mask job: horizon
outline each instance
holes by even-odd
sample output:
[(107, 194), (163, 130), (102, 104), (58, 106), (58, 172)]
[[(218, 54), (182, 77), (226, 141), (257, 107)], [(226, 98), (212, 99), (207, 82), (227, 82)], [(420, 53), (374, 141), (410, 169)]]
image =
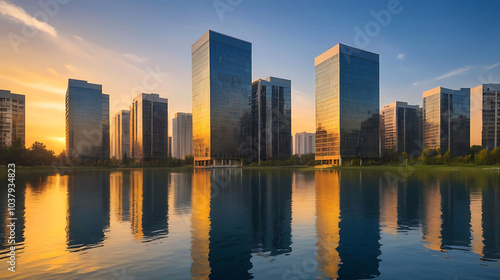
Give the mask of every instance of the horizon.
[[(0, 31), (8, 35), (0, 40), (0, 51), (4, 54), (0, 74), (0, 89), (26, 95), (26, 148), (36, 141), (42, 142), (57, 154), (65, 148), (64, 99), (69, 79), (77, 79), (101, 85), (104, 93), (110, 95), (110, 122), (119, 110), (127, 110), (134, 97), (141, 93), (155, 93), (169, 100), (169, 136), (172, 128), (172, 119), (177, 112), (192, 113), (191, 100), (191, 47), (206, 31), (210, 30), (252, 43), (252, 81), (271, 76), (292, 80), (292, 135), (302, 132), (315, 133), (314, 58), (340, 43), (380, 55), (380, 109), (397, 100), (422, 107), (422, 93), (437, 87), (454, 89), (471, 88), (488, 83), (500, 82), (500, 54), (497, 47), (500, 42), (500, 36), (492, 31), (500, 27), (494, 19), (500, 3), (493, 1), (464, 4), (458, 7), (440, 3), (418, 3), (406, 1), (331, 3), (316, 6), (309, 3), (305, 9), (300, 5), (266, 3), (266, 9), (247, 1), (232, 2), (234, 7), (224, 1), (158, 4), (153, 1), (134, 2), (130, 1), (88, 1), (84, 3), (59, 1), (57, 7), (43, 7), (36, 3), (26, 2), (16, 3), (0, 0)], [(269, 28), (283, 23), (283, 28)], [(419, 16), (424, 9), (428, 17)], [(359, 3), (371, 3), (360, 8)], [(105, 12), (112, 9), (113, 15)]]

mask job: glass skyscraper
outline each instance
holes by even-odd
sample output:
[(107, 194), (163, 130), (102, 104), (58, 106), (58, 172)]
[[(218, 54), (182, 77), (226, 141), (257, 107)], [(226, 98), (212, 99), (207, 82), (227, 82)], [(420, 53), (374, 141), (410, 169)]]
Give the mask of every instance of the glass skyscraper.
[(157, 94), (150, 94), (142, 93), (133, 99), (133, 103), (130, 107), (130, 156), (139, 161), (147, 160), (167, 158), (169, 154), (168, 149), (168, 99), (162, 98)]
[(404, 152), (415, 155), (420, 153), (419, 120), (419, 105), (409, 105), (405, 102), (396, 101), (383, 107), (381, 114), (381, 138), (383, 151), (393, 151), (399, 154)]
[(462, 88), (459, 90), (453, 90), (441, 87), (438, 87), (433, 89), (423, 92), (423, 140), (424, 148), (434, 149), (440, 147), (443, 154), (450, 150), (453, 156), (462, 156), (468, 153), (470, 146), (470, 88)]
[(20, 140), (23, 147), (25, 144), (25, 96), (20, 94), (15, 94), (5, 90), (0, 90), (0, 147), (7, 147), (13, 144), (16, 139)]
[(500, 146), (500, 84), (483, 84), (471, 89), (471, 114), (470, 118), (471, 126), (470, 124), (471, 131), (470, 133), (471, 145), (480, 145), (490, 150)]
[(115, 123), (114, 121), (115, 126), (114, 141), (116, 157), (118, 159), (123, 159), (123, 157), (126, 153), (126, 157), (130, 157), (130, 111), (126, 110), (122, 110), (115, 114)]
[(193, 133), (192, 124), (192, 113), (182, 113), (180, 112), (175, 114), (175, 118), (172, 119), (173, 137), (173, 157), (183, 159), (188, 155), (193, 155), (192, 141), (193, 143), (192, 131)]
[(83, 158), (98, 159), (108, 159), (110, 155), (110, 137), (109, 114), (109, 95), (102, 93), (102, 85), (87, 83), (87, 81), (69, 79), (66, 95), (66, 151), (68, 156), (83, 159)]
[(379, 158), (379, 55), (342, 44), (338, 44), (329, 50), (315, 58), (315, 84), (316, 106), (316, 134), (315, 157), (320, 165), (342, 165), (342, 160), (351, 158)]
[(193, 44), (191, 49), (192, 59), (192, 92), (193, 114), (193, 149), (195, 160), (195, 166), (232, 165), (240, 165), (242, 159), (250, 154), (252, 142), (251, 135), (251, 109), (250, 105), (251, 89), (251, 43), (208, 30), (197, 42)]
[(259, 79), (253, 82), (252, 87), (252, 100), (251, 104), (252, 110), (252, 136), (253, 140), (252, 153), (253, 160), (259, 162), (262, 160), (283, 160), (287, 159), (291, 156), (292, 150), (291, 121), (291, 80), (269, 77), (265, 79)]

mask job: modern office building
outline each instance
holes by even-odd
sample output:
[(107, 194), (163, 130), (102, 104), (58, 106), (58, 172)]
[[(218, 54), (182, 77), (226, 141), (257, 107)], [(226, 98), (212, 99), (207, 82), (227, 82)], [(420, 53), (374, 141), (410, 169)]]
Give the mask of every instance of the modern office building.
[(124, 155), (130, 158), (130, 110), (122, 110), (115, 114), (115, 119), (114, 124), (115, 122), (114, 139), (114, 152), (117, 159), (123, 159)]
[(193, 148), (192, 144), (193, 142), (193, 138), (192, 113), (182, 113), (180, 112), (175, 114), (175, 116), (172, 121), (173, 135), (173, 157), (175, 158), (184, 159), (188, 155), (193, 155)]
[(23, 147), (25, 144), (25, 96), (20, 94), (14, 94), (7, 90), (0, 90), (0, 147), (7, 147), (13, 144), (16, 139), (20, 140)]
[(316, 120), (315, 159), (321, 165), (342, 165), (342, 160), (351, 158), (379, 158), (379, 55), (342, 44), (337, 45), (315, 58), (315, 84), (316, 106)]
[(250, 104), (251, 92), (251, 43), (208, 30), (197, 42), (193, 44), (191, 49), (192, 59), (192, 92), (193, 114), (193, 151), (195, 159), (195, 166), (240, 165), (243, 158), (249, 155), (251, 151), (251, 108)]
[(83, 158), (98, 159), (108, 159), (110, 156), (110, 136), (109, 113), (109, 95), (102, 93), (102, 85), (88, 83), (87, 81), (79, 80), (69, 79), (66, 95), (66, 151), (68, 156), (83, 159)]
[(169, 136), (168, 139), (168, 157), (172, 157), (172, 137)]
[(419, 105), (410, 105), (406, 102), (397, 101), (384, 106), (381, 112), (381, 138), (383, 151), (392, 151), (400, 154), (404, 152), (411, 154), (417, 154), (420, 152), (419, 129)]
[(433, 149), (440, 147), (443, 154), (450, 150), (453, 156), (462, 156), (468, 153), (470, 146), (470, 88), (462, 88), (459, 90), (453, 90), (441, 87), (438, 87), (433, 89), (423, 92), (423, 140), (424, 148)]
[(296, 154), (300, 157), (301, 155), (315, 153), (315, 133), (311, 133), (303, 132), (301, 133), (296, 133), (295, 136), (294, 145), (295, 149), (294, 150), (294, 154)]
[(291, 119), (291, 81), (274, 77), (269, 77), (265, 79), (258, 79), (252, 83), (252, 97), (251, 101), (252, 115), (252, 159), (258, 163), (262, 160), (283, 160), (287, 159), (291, 156), (292, 152)]
[(486, 147), (489, 151), (500, 146), (500, 84), (483, 84), (471, 89), (471, 95), (470, 130), (470, 137), (471, 145), (480, 145)]
[(133, 99), (133, 103), (130, 107), (130, 156), (139, 161), (167, 158), (169, 153), (168, 150), (168, 99), (162, 98), (157, 94), (151, 93), (152, 94), (142, 93)]

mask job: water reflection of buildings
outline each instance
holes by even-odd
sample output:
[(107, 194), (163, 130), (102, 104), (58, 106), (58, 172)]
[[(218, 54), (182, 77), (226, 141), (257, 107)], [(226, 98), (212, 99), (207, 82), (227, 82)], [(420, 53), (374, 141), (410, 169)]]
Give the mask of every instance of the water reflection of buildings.
[(336, 279), (338, 276), (338, 272), (340, 261), (340, 257), (337, 248), (339, 244), (340, 237), (339, 233), (340, 205), (340, 197), (339, 174), (337, 171), (332, 172), (326, 171), (319, 171), (315, 173), (316, 191), (316, 212), (317, 248), (317, 254), (316, 258), (318, 262), (318, 268), (324, 276)]
[(138, 239), (144, 238), (144, 241), (150, 241), (165, 237), (168, 233), (168, 195), (169, 173), (157, 170), (132, 170), (130, 174), (131, 224), (133, 236)]
[(191, 279), (249, 279), (254, 278), (249, 271), (252, 267), (252, 253), (256, 256), (275, 256), (286, 253), (291, 252), (291, 197), (292, 173), (283, 171), (275, 172), (266, 172), (254, 171), (244, 172), (240, 169), (215, 169), (211, 170), (195, 170), (192, 181), (191, 256), (192, 260), (191, 273)]
[(380, 217), (379, 206), (379, 187), (377, 183), (373, 184), (373, 182), (378, 182), (378, 177), (376, 173), (356, 171), (342, 171), (340, 178), (340, 200), (339, 245), (337, 249), (342, 263), (339, 268), (338, 274), (341, 279), (367, 279), (374, 278), (380, 275), (379, 268), (380, 245), (379, 241), (380, 237), (379, 221)]
[(67, 245), (69, 250), (83, 250), (101, 245), (105, 237), (105, 230), (109, 227), (110, 213), (110, 195), (109, 190), (110, 180), (108, 172), (96, 171), (75, 171), (68, 179), (68, 214), (67, 237)]
[(291, 214), (292, 178), (291, 173), (283, 170), (271, 172), (262, 171), (256, 175), (251, 177), (251, 191), (253, 238), (253, 251), (260, 255), (267, 256), (267, 255), (274, 256), (281, 254), (292, 252), (291, 245)]

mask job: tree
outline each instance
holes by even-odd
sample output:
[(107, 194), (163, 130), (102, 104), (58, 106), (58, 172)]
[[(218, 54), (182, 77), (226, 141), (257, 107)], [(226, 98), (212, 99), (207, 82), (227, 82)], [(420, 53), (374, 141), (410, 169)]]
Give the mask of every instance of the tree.
[(492, 162), (493, 160), (495, 164), (500, 164), (500, 148), (498, 147), (496, 148), (494, 148), (491, 152)]
[(484, 149), (479, 152), (479, 153), (475, 155), (474, 159), (475, 159), (476, 164), (481, 165), (486, 165), (491, 163), (490, 158), (488, 153), (486, 149)]
[(128, 166), (129, 162), (129, 158), (128, 158), (126, 153), (123, 154), (122, 164), (126, 166)]
[(28, 152), (28, 156), (30, 163), (30, 165), (41, 166), (48, 166), (52, 164), (56, 159), (52, 150), (47, 150), (46, 146), (42, 143), (37, 141), (33, 143)]
[(483, 150), (486, 148), (483, 146), (478, 145), (474, 145), (470, 147), (470, 152), (472, 159), (474, 159), (476, 154), (478, 154)]
[(445, 164), (449, 164), (451, 160), (451, 150), (448, 150), (443, 157), (443, 161)]

